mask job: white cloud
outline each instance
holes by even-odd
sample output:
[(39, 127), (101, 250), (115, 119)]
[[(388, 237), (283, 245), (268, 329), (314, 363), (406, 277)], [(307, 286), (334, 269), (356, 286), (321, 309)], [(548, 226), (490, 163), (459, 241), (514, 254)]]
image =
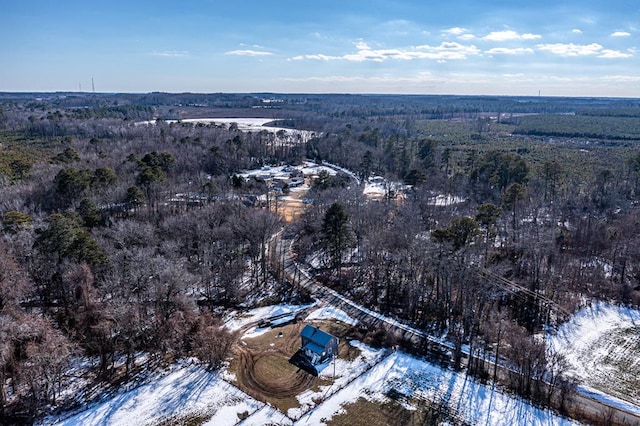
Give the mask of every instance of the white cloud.
[(358, 47), (358, 51), (340, 56), (331, 56), (322, 54), (300, 55), (291, 58), (291, 60), (300, 60), (304, 59), (330, 61), (331, 60), (345, 60), (355, 62), (362, 62), (366, 61), (381, 62), (388, 60), (401, 60), (430, 59), (439, 61), (456, 60), (466, 59), (470, 56), (480, 55), (481, 51), (476, 47), (472, 45), (465, 45), (455, 42), (444, 42), (437, 46), (422, 45), (407, 49), (371, 49), (365, 42), (359, 42), (356, 47)]
[(388, 59), (400, 59), (407, 60), (412, 59), (412, 51), (404, 51), (397, 49), (390, 49), (372, 50), (368, 48), (359, 50), (355, 53), (345, 55), (340, 58), (350, 61), (359, 62), (367, 61), (382, 62)]
[(472, 34), (464, 34), (460, 36), (457, 38), (464, 41), (468, 41), (476, 38), (476, 36)]
[(187, 57), (191, 54), (187, 51), (161, 51), (159, 52), (152, 52), (151, 54), (152, 56), (167, 57)]
[(582, 30), (578, 29), (574, 29), (573, 28), (572, 33), (577, 34), (581, 34), (583, 33)]
[(515, 31), (511, 30), (505, 30), (503, 31), (495, 31), (490, 33), (482, 38), (483, 40), (494, 41), (522, 40), (529, 40), (540, 39), (542, 35), (533, 34), (529, 33), (521, 34)]
[(417, 46), (416, 47), (421, 53), (420, 57), (439, 60), (456, 60), (465, 59), (470, 56), (480, 55), (481, 51), (474, 45), (465, 45), (455, 42), (444, 42), (437, 46), (431, 46), (427, 45)]
[(608, 76), (604, 76), (603, 79), (609, 81), (620, 83), (640, 83), (640, 75), (630, 76), (632, 75), (610, 75)]
[(530, 54), (534, 53), (533, 49), (529, 48), (493, 48), (484, 52), (490, 55), (511, 55)]
[(460, 27), (452, 27), (454, 28), (447, 29), (443, 31), (444, 36), (445, 35), (450, 35), (459, 36), (469, 32), (468, 31), (468, 30), (464, 28)]
[(601, 53), (598, 57), (601, 58), (609, 58), (613, 59), (624, 58), (628, 58), (634, 56), (632, 53), (625, 53), (620, 51), (607, 49), (603, 49)]
[(618, 31), (614, 32), (609, 36), (614, 37), (627, 37), (631, 36), (631, 33), (624, 31)]
[(396, 83), (400, 82), (407, 83), (418, 83), (434, 81), (436, 80), (427, 72), (421, 72), (411, 77), (406, 77), (393, 75), (373, 76), (366, 77), (364, 76), (343, 76), (339, 75), (303, 77), (299, 78), (289, 77), (282, 78), (282, 80), (288, 81), (305, 82), (327, 82), (331, 83), (344, 82), (365, 82), (388, 83)]
[(565, 44), (561, 43), (556, 43), (552, 44), (538, 44), (537, 47), (540, 50), (549, 52), (557, 55), (573, 57), (580, 56), (598, 55), (602, 52), (603, 48), (600, 44), (594, 43), (586, 45), (580, 45), (572, 43)]
[(290, 58), (291, 60), (295, 60), (297, 61), (306, 59), (327, 61), (341, 59), (341, 57), (337, 56), (330, 56), (322, 54), (313, 54), (311, 55), (300, 55)]
[(447, 29), (443, 30), (441, 35), (444, 37), (453, 36), (460, 40), (464, 41), (468, 41), (476, 38), (476, 36), (470, 33), (468, 29), (461, 27), (454, 27)]
[(521, 80), (530, 79), (524, 73), (506, 73), (502, 75), (504, 78), (517, 80)]
[(260, 51), (248, 49), (244, 49), (246, 50), (234, 50), (225, 52), (225, 55), (247, 56), (268, 56), (273, 55), (273, 53), (264, 51)]
[(541, 44), (537, 45), (538, 50), (547, 51), (554, 54), (567, 57), (590, 56), (597, 56), (598, 58), (615, 59), (626, 58), (633, 57), (636, 53), (635, 49), (629, 49), (626, 53), (618, 50), (606, 49), (601, 45), (597, 43), (593, 43), (586, 45), (579, 45), (571, 43), (567, 44), (555, 43), (557, 44)]

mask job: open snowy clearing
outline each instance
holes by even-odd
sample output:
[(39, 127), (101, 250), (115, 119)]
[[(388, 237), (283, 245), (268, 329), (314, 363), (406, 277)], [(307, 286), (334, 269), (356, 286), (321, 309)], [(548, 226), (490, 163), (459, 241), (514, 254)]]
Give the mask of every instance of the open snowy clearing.
[[(231, 126), (232, 123), (236, 125), (238, 130), (246, 132), (256, 132), (265, 131), (276, 134), (279, 132), (287, 137), (287, 139), (293, 140), (297, 139), (301, 142), (306, 142), (317, 134), (311, 131), (279, 127), (267, 126), (268, 123), (278, 121), (278, 119), (268, 118), (187, 118), (179, 120), (163, 120), (168, 124), (182, 123), (195, 124), (213, 124), (218, 125)], [(157, 120), (149, 120), (135, 123), (135, 125), (152, 125), (156, 124)]]
[(224, 321), (227, 328), (232, 331), (236, 331), (254, 322), (264, 319), (280, 315), (293, 314), (313, 306), (313, 304), (303, 305), (280, 304), (252, 309), (246, 312), (229, 314)]
[[(574, 423), (555, 414), (532, 406), (525, 401), (476, 382), (464, 374), (448, 370), (400, 352), (375, 349), (353, 340), (350, 344), (360, 350), (360, 355), (351, 361), (340, 359), (328, 367), (321, 373), (321, 377), (331, 381), (329, 385), (307, 390), (296, 396), (301, 406), (284, 413), (251, 397), (229, 383), (234, 379), (226, 370), (213, 373), (188, 360), (177, 363), (167, 370), (155, 373), (145, 384), (93, 403), (83, 411), (47, 419), (45, 424), (76, 425), (183, 424), (189, 422), (214, 426), (238, 424), (253, 425), (324, 424), (334, 416), (349, 412), (349, 405), (362, 398), (378, 403), (389, 400), (387, 394), (392, 391), (406, 399), (406, 409), (418, 409), (421, 404), (432, 403), (444, 404), (461, 420), (475, 424), (567, 425)], [(234, 329), (239, 329), (261, 318), (296, 312), (311, 306), (279, 305), (255, 309), (241, 316), (237, 315), (226, 322)], [(307, 320), (320, 320), (333, 319), (352, 325), (355, 321), (339, 309), (320, 307), (310, 313)]]
[(335, 176), (338, 173), (333, 168), (315, 163), (310, 161), (305, 161), (301, 166), (291, 166), (287, 165), (281, 166), (265, 166), (261, 168), (245, 171), (238, 174), (246, 178), (252, 177), (262, 179), (270, 179), (287, 178), (291, 177), (292, 172), (301, 172), (304, 177), (317, 177), (322, 172), (324, 172), (331, 176)]
[(220, 374), (208, 372), (199, 365), (183, 361), (175, 364), (168, 371), (160, 372), (154, 377), (149, 377), (147, 384), (121, 393), (92, 405), (85, 410), (67, 418), (47, 419), (43, 424), (72, 425), (132, 425), (155, 424), (172, 419), (189, 418), (216, 418), (216, 425), (235, 424), (239, 421), (239, 416), (246, 412), (250, 413), (262, 408), (264, 404), (251, 398), (223, 380)]
[(308, 414), (300, 419), (299, 424), (324, 424), (323, 419), (329, 419), (338, 414), (348, 411), (348, 404), (356, 402), (360, 397), (376, 402), (383, 402), (389, 398), (385, 395), (392, 390), (408, 398), (410, 409), (417, 409), (410, 401), (444, 404), (462, 421), (473, 424), (494, 425), (563, 425), (578, 424), (553, 413), (531, 406), (528, 402), (503, 393), (487, 385), (479, 384), (464, 374), (448, 370), (400, 352), (395, 352), (354, 381), (347, 387), (334, 395)]
[[(640, 415), (640, 406), (631, 403), (640, 401), (640, 377), (637, 372), (640, 367), (640, 311), (604, 302), (596, 302), (578, 312), (553, 335), (549, 336), (549, 344), (552, 348), (565, 356), (569, 364), (569, 373), (581, 383), (580, 391), (608, 404), (622, 407), (626, 410)], [(617, 401), (615, 396), (627, 402)]]

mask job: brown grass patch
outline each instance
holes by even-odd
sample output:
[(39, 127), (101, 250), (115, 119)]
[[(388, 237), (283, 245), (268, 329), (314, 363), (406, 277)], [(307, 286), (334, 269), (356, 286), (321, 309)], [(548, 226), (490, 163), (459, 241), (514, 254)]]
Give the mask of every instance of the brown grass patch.
[(278, 385), (278, 387), (285, 387), (289, 382), (291, 377), (295, 375), (296, 367), (290, 364), (287, 359), (279, 353), (273, 353), (262, 356), (254, 361), (254, 373), (256, 379), (263, 383), (269, 383)]
[[(237, 345), (234, 358), (231, 363), (229, 370), (235, 374), (236, 378), (235, 384), (246, 393), (262, 401), (269, 403), (284, 413), (291, 408), (301, 407), (295, 396), (308, 389), (319, 390), (319, 386), (330, 385), (333, 380), (317, 378), (288, 363), (289, 358), (299, 349), (301, 342), (300, 333), (305, 323), (297, 323), (271, 329), (256, 337), (242, 339)], [(318, 321), (313, 323), (324, 330), (340, 338), (339, 357), (350, 361), (361, 355), (358, 349), (351, 346), (345, 338), (351, 331), (351, 327), (334, 321)]]
[(416, 409), (408, 409), (399, 402), (391, 399), (384, 402), (373, 402), (361, 397), (355, 402), (344, 406), (345, 412), (335, 416), (326, 423), (331, 426), (380, 425), (396, 426), (397, 425), (413, 425), (440, 424), (444, 422), (448, 424), (457, 425), (465, 425), (465, 423), (451, 414), (447, 408), (438, 406), (434, 407), (423, 401), (411, 401), (416, 403)]
[(335, 416), (326, 423), (331, 426), (374, 425), (387, 426), (406, 425), (423, 425), (424, 416), (415, 410), (409, 410), (405, 408), (400, 404), (394, 401), (382, 403), (378, 402), (373, 402), (361, 397), (355, 402), (344, 406), (345, 412)]

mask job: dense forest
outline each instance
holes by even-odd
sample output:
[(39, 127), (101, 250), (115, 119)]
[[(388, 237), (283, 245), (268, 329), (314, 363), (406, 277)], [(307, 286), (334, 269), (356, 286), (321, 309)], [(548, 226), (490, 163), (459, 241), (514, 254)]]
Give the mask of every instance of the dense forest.
[[(536, 384), (536, 379), (554, 380), (559, 388), (572, 385), (562, 380), (562, 358), (546, 352), (536, 333), (562, 323), (572, 312), (596, 299), (640, 306), (640, 157), (639, 100), (627, 99), (241, 94), (0, 94), (0, 225), (0, 418), (9, 423), (35, 418), (55, 405), (75, 363), (84, 357), (95, 360), (95, 381), (122, 382), (135, 372), (140, 352), (159, 362), (193, 355), (212, 368), (218, 368), (228, 355), (235, 338), (221, 322), (226, 310), (283, 301), (304, 301), (308, 296), (275, 274), (267, 248), (280, 229), (295, 237), (296, 258), (313, 266), (318, 280), (368, 307), (438, 336), (445, 335), (455, 346), (454, 365), (460, 367), (463, 345), (481, 359), (504, 359), (521, 374), (511, 385), (515, 391), (542, 402), (553, 392)], [(270, 165), (300, 165), (306, 160), (337, 165), (355, 174), (320, 175), (311, 183), (303, 216), (289, 221), (260, 201), (275, 190), (265, 179), (241, 177), (240, 172)], [(317, 132), (308, 142), (285, 143), (269, 131), (242, 131), (233, 125), (183, 123), (181, 119), (202, 117), (271, 117), (277, 126)], [(379, 198), (366, 197), (359, 183), (376, 176), (397, 184)], [(468, 371), (487, 380), (491, 374), (478, 363)]]

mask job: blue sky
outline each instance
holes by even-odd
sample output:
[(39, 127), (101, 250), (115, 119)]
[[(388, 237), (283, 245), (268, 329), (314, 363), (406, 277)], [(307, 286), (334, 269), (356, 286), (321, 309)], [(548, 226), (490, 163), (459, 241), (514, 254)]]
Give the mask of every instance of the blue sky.
[(332, 0), (140, 1), (0, 0), (0, 91), (63, 91), (90, 90), (92, 77), (97, 91), (116, 92), (253, 92), (471, 94), (640, 97), (640, 3), (636, 0), (520, 0), (366, 1)]

